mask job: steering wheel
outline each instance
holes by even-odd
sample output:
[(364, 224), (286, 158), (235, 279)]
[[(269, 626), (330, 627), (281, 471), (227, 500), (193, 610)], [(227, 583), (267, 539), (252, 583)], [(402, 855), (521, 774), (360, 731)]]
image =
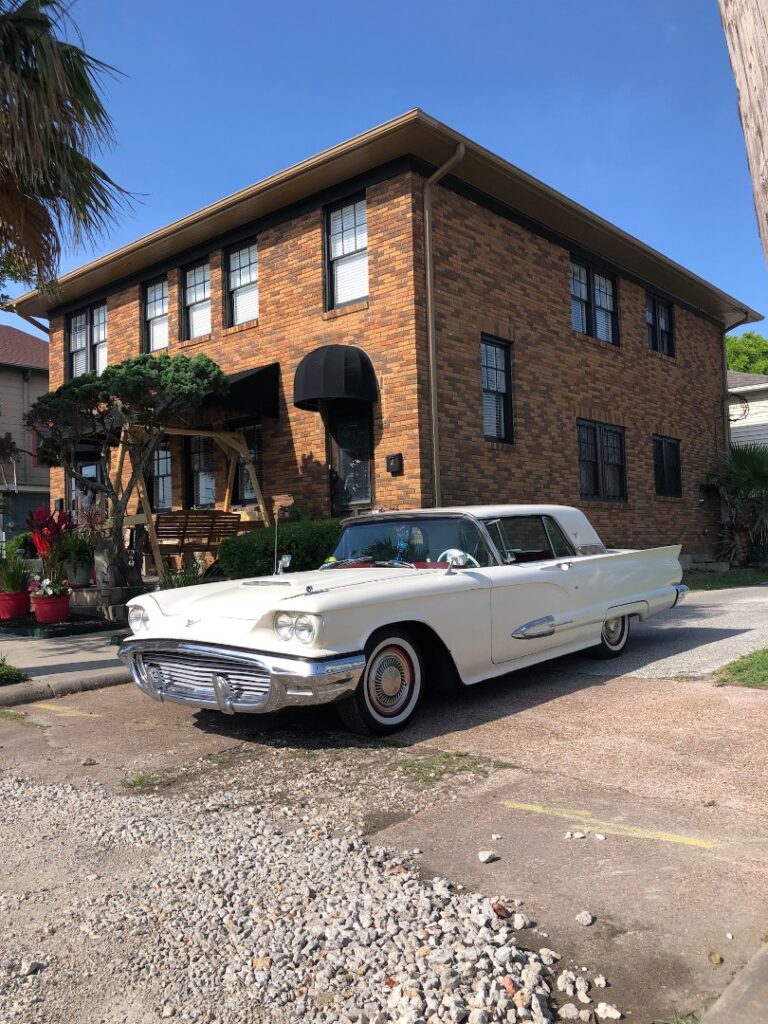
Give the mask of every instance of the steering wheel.
[[(452, 548), (444, 551), (439, 555), (436, 561), (439, 562), (448, 561), (447, 555), (458, 549)], [(471, 555), (467, 552), (464, 552), (467, 558), (469, 564), (476, 568), (480, 568), (479, 562)]]

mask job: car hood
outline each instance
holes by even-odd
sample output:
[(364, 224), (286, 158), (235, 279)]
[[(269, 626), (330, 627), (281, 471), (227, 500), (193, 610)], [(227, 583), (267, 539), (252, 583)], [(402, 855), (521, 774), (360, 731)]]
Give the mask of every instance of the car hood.
[(321, 596), (348, 591), (351, 600), (356, 600), (358, 590), (375, 585), (387, 585), (446, 571), (403, 568), (365, 568), (337, 569), (271, 576), (201, 585), (192, 587), (158, 591), (134, 601), (145, 604), (148, 596), (156, 603), (164, 615), (199, 619), (215, 618), (256, 620), (267, 611), (281, 609), (312, 612)]

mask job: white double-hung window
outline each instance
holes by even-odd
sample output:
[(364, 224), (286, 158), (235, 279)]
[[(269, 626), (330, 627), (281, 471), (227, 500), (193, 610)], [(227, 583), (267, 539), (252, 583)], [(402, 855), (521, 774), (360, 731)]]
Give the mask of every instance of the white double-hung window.
[(107, 365), (107, 307), (104, 301), (70, 315), (68, 326), (69, 362), (69, 378), (74, 378), (88, 372), (102, 373)]
[(167, 277), (145, 284), (145, 348), (151, 352), (168, 348), (168, 286)]
[(206, 260), (186, 269), (184, 275), (185, 335), (188, 339), (199, 337), (210, 333), (211, 329), (210, 267)]
[(328, 307), (332, 308), (367, 298), (368, 294), (368, 242), (366, 204), (365, 197), (330, 208), (327, 212), (328, 296)]
[(258, 263), (257, 245), (254, 243), (230, 252), (228, 258), (229, 322), (234, 325), (257, 319), (259, 315)]

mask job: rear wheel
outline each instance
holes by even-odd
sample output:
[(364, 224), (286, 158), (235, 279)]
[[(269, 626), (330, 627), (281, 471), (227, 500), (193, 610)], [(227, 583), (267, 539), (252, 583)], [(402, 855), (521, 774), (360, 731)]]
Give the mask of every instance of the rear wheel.
[(600, 644), (594, 648), (594, 654), (598, 657), (609, 659), (621, 656), (628, 642), (630, 629), (630, 620), (628, 616), (620, 616), (604, 620)]
[(353, 695), (337, 705), (339, 715), (346, 726), (356, 732), (384, 735), (401, 729), (411, 720), (421, 699), (424, 674), (422, 657), (416, 642), (407, 631), (393, 628), (378, 631), (369, 640), (365, 650), (366, 662), (364, 673)]

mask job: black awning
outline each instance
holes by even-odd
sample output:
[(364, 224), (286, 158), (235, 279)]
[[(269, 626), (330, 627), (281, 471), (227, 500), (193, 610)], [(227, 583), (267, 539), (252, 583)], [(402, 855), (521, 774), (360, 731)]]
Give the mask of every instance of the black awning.
[(335, 344), (315, 349), (302, 359), (297, 368), (294, 381), (294, 406), (309, 411), (318, 411), (320, 401), (350, 400), (374, 403), (378, 398), (378, 388), (375, 374), (370, 358), (361, 348)]
[(244, 371), (226, 376), (230, 391), (223, 396), (209, 396), (203, 403), (204, 408), (214, 408), (225, 412), (253, 418), (264, 416), (275, 418), (279, 417), (279, 363), (276, 362), (263, 367)]

